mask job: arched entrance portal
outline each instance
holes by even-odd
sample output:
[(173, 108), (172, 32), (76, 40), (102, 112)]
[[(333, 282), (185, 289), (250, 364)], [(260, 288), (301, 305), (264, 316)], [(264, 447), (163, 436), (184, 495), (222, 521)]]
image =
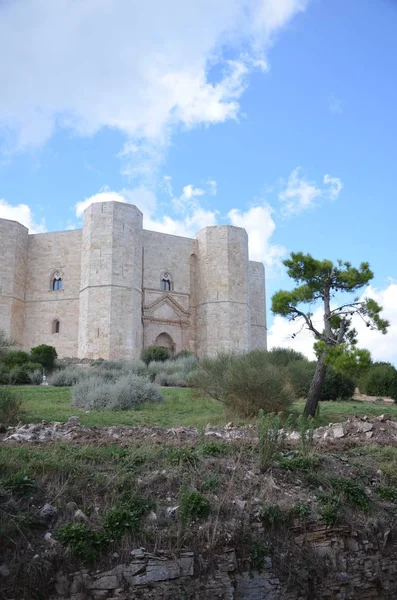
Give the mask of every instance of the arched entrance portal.
[(157, 336), (155, 344), (162, 347), (167, 348), (171, 357), (174, 356), (175, 352), (175, 344), (171, 336), (164, 332)]

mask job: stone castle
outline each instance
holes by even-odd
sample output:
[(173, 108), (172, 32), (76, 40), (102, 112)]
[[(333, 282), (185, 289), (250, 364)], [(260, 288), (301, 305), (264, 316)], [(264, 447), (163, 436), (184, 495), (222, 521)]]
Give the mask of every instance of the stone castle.
[(18, 222), (0, 219), (0, 329), (12, 338), (18, 346), (27, 350), (36, 345), (47, 344), (55, 346), (60, 357), (99, 358), (110, 359), (139, 357), (141, 349), (154, 344), (167, 347), (172, 355), (186, 348), (202, 356), (214, 355), (218, 350), (239, 351), (266, 347), (265, 279), (263, 263), (248, 261), (248, 236), (244, 229), (227, 225), (206, 227), (193, 239), (144, 230), (142, 226), (142, 212), (135, 206), (118, 202), (93, 203), (85, 210), (82, 230), (32, 234)]

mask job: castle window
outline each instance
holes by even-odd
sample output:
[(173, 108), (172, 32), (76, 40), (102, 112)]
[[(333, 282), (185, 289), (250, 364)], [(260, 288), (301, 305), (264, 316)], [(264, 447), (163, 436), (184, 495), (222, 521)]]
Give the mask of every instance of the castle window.
[(161, 284), (160, 286), (162, 291), (170, 291), (173, 289), (173, 285), (171, 275), (167, 272), (165, 273), (164, 273), (161, 279)]
[(52, 333), (55, 334), (59, 333), (60, 331), (60, 321), (57, 319), (55, 319), (52, 324)]
[(51, 287), (53, 291), (58, 291), (62, 289), (63, 289), (63, 282), (61, 274), (57, 271), (53, 274), (52, 279), (52, 285)]

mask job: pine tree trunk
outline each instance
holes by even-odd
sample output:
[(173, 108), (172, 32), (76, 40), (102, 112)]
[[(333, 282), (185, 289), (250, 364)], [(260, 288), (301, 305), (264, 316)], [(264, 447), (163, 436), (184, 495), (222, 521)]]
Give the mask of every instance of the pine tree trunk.
[(315, 417), (316, 412), (320, 397), (322, 387), (324, 382), (326, 371), (325, 357), (325, 353), (320, 356), (320, 357), (317, 363), (315, 372), (310, 387), (304, 411), (304, 415), (306, 418), (310, 416)]

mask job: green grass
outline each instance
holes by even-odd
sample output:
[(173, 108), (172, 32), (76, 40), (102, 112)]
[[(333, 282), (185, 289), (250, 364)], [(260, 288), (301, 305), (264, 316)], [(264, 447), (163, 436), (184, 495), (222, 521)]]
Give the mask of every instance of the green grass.
[[(388, 413), (397, 419), (397, 405), (389, 403), (363, 402), (351, 400), (349, 401), (326, 401), (320, 403), (320, 413), (315, 422), (316, 426), (322, 426), (332, 422), (340, 422), (345, 421), (350, 415), (369, 416), (376, 416)], [(293, 412), (297, 414), (302, 414), (306, 401), (300, 400), (293, 405)]]
[[(221, 425), (231, 420), (231, 416), (227, 414), (222, 404), (210, 398), (196, 397), (193, 390), (184, 388), (173, 389), (167, 388), (162, 390), (166, 402), (141, 405), (135, 409), (127, 411), (92, 411), (86, 414), (83, 410), (71, 406), (71, 397), (70, 388), (63, 388), (32, 386), (21, 386), (15, 388), (25, 400), (25, 409), (21, 420), (26, 423), (39, 422), (43, 419), (47, 421), (66, 421), (72, 415), (80, 416), (82, 425), (154, 425), (166, 427), (183, 426), (190, 425), (200, 427), (208, 424)], [(234, 422), (243, 423), (241, 419), (234, 419)]]
[[(146, 404), (129, 411), (92, 411), (86, 414), (83, 410), (72, 407), (70, 389), (66, 388), (31, 386), (21, 386), (13, 388), (21, 395), (25, 402), (25, 408), (22, 418), (23, 422), (58, 421), (66, 421), (72, 415), (79, 415), (83, 425), (153, 425), (166, 427), (183, 426), (189, 425), (199, 427), (204, 426), (209, 423), (213, 425), (223, 425), (232, 419), (235, 424), (243, 424), (250, 421), (237, 418), (226, 411), (222, 404), (208, 397), (202, 398), (197, 395), (194, 390), (183, 388), (166, 388), (162, 390), (165, 397), (165, 402), (156, 404)], [(355, 414), (360, 415), (376, 416), (387, 412), (397, 419), (397, 405), (352, 401), (337, 401), (333, 402), (322, 402), (320, 406), (320, 414), (316, 421), (316, 426), (326, 425), (331, 422), (340, 422)], [(293, 405), (292, 413), (297, 416), (303, 412), (304, 401), (298, 401)]]

